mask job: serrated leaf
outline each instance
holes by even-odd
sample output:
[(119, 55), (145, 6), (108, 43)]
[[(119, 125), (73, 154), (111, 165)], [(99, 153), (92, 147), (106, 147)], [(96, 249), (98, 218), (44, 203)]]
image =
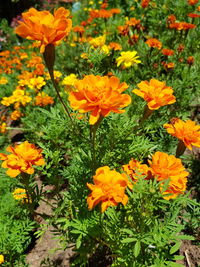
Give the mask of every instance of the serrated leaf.
[(140, 241), (137, 241), (134, 247), (134, 255), (136, 258), (139, 254), (141, 249), (141, 245)]
[(181, 245), (181, 242), (177, 242), (174, 246), (172, 246), (170, 250), (170, 254), (174, 254), (177, 250), (178, 251)]
[(121, 229), (121, 232), (127, 233), (128, 234), (133, 235), (133, 232), (129, 229)]

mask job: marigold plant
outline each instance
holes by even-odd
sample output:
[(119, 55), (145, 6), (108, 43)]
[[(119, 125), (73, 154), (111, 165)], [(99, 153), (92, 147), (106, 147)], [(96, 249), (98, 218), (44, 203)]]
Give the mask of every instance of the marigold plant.
[[(172, 155), (168, 155), (167, 153), (157, 151), (152, 157), (152, 160), (149, 160), (150, 170), (152, 174), (159, 182), (164, 182), (168, 180), (169, 181), (167, 189), (163, 192), (163, 194), (164, 198), (168, 200), (171, 199), (175, 198), (179, 195), (184, 193), (186, 189), (186, 186), (188, 173), (185, 169), (181, 162), (181, 160)], [(160, 188), (162, 192), (163, 187), (163, 183), (161, 183), (161, 184)]]
[(125, 174), (121, 174), (115, 171), (116, 170), (110, 170), (109, 166), (105, 166), (97, 169), (95, 175), (93, 176), (94, 184), (91, 184), (87, 183), (88, 188), (92, 191), (90, 195), (88, 196), (87, 200), (88, 206), (90, 210), (92, 209), (101, 202), (101, 211), (103, 212), (110, 206), (116, 206), (120, 203), (121, 203), (125, 206), (128, 200), (128, 196), (125, 193), (126, 188), (129, 187), (131, 188), (132, 186), (127, 177)]
[(43, 149), (37, 149), (34, 144), (31, 144), (27, 141), (13, 147), (11, 146), (7, 147), (6, 151), (11, 153), (12, 154), (8, 154), (0, 153), (0, 159), (3, 160), (2, 167), (4, 168), (8, 168), (7, 172), (6, 172), (8, 176), (13, 177), (15, 177), (21, 173), (33, 174), (34, 170), (33, 165), (40, 166), (45, 164), (45, 162), (41, 153)]
[(14, 199), (19, 200), (23, 201), (22, 202), (22, 203), (26, 202), (26, 201), (28, 198), (27, 194), (25, 189), (21, 188), (16, 188), (12, 194), (14, 198)]
[(53, 15), (48, 11), (39, 11), (34, 8), (30, 8), (27, 12), (22, 13), (23, 21), (19, 21), (19, 25), (16, 29), (16, 33), (20, 36), (27, 39), (32, 40), (36, 40), (40, 41), (40, 52), (43, 53), (45, 48), (48, 44), (58, 45), (60, 41), (64, 39), (69, 33), (72, 27), (72, 22), (69, 18), (69, 11), (62, 7), (58, 8), (60, 9), (55, 10)]
[(140, 88), (138, 89), (134, 89), (132, 92), (141, 97), (146, 101), (149, 109), (152, 110), (156, 110), (163, 106), (175, 103), (176, 99), (174, 95), (173, 96), (173, 91), (172, 87), (166, 86), (166, 83), (155, 79), (151, 79), (149, 83), (148, 81), (143, 81), (136, 85)]
[(162, 44), (158, 39), (154, 38), (149, 38), (145, 43), (150, 47), (159, 49), (159, 51), (162, 47)]
[(173, 136), (177, 137), (180, 141), (181, 140), (188, 149), (192, 150), (192, 146), (200, 147), (200, 125), (197, 125), (195, 121), (191, 121), (191, 120), (184, 121), (180, 119), (177, 118), (170, 123), (172, 124), (164, 124), (164, 128), (168, 131), (167, 132)]
[(103, 117), (109, 116), (110, 112), (118, 113), (122, 113), (126, 111), (120, 109), (128, 106), (131, 102), (131, 97), (126, 94), (122, 94), (129, 86), (125, 83), (120, 83), (119, 79), (114, 76), (110, 77), (104, 76), (86, 75), (83, 79), (75, 82), (74, 86), (77, 91), (73, 91), (69, 93), (69, 101), (72, 108), (79, 111), (81, 113), (85, 113), (90, 112), (90, 116), (89, 123), (93, 125), (97, 122), (101, 115)]

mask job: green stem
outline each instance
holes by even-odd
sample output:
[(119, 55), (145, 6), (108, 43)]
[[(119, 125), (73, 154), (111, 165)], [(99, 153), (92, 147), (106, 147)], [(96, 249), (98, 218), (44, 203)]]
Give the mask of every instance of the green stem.
[(45, 51), (43, 55), (44, 56), (44, 60), (46, 64), (51, 80), (56, 91), (58, 97), (66, 113), (72, 122), (72, 119), (70, 115), (69, 111), (61, 96), (59, 92), (59, 88), (55, 80), (54, 75), (53, 66), (54, 68), (55, 54), (55, 49), (54, 45), (50, 44), (45, 47)]

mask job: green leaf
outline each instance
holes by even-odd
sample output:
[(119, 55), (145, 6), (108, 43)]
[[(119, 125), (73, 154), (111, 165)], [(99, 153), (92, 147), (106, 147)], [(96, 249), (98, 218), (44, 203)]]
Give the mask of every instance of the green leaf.
[(141, 249), (141, 244), (139, 240), (138, 240), (135, 245), (134, 248), (134, 255), (136, 258), (139, 254)]
[(194, 240), (196, 239), (192, 236), (188, 235), (180, 235), (175, 238), (177, 238), (183, 240)]
[(121, 232), (127, 233), (128, 234), (133, 235), (133, 232), (129, 229), (124, 228), (126, 229), (121, 229)]
[(184, 265), (178, 263), (172, 262), (168, 261), (170, 262), (165, 262), (169, 265), (166, 266), (171, 267), (184, 267)]
[(177, 242), (174, 246), (172, 246), (170, 250), (170, 254), (174, 254), (177, 250), (178, 251), (181, 245), (181, 242)]
[(175, 255), (173, 258), (173, 260), (183, 260), (184, 258), (184, 256), (180, 255)]
[(137, 241), (137, 238), (126, 238), (121, 241), (123, 243), (131, 243)]
[(80, 249), (81, 243), (82, 235), (81, 237), (81, 235), (77, 238), (76, 243), (77, 250), (79, 247)]

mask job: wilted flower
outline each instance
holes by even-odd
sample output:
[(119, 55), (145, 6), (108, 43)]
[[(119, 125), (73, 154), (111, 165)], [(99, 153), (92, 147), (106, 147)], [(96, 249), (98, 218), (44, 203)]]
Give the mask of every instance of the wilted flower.
[(118, 66), (122, 65), (124, 68), (128, 68), (135, 64), (141, 63), (141, 60), (138, 60), (139, 56), (137, 56), (137, 51), (129, 51), (125, 52), (121, 52), (121, 56), (116, 59), (117, 65)]
[(193, 56), (189, 56), (187, 59), (187, 63), (190, 65), (193, 65), (194, 63), (194, 57)]
[[(156, 152), (152, 157), (152, 158), (151, 162), (149, 159), (150, 168), (152, 175), (160, 182), (164, 181), (162, 182), (160, 188), (162, 192), (163, 187), (163, 183), (168, 180), (169, 181), (167, 189), (163, 192), (163, 197), (168, 200), (171, 199), (175, 198), (179, 195), (184, 193), (186, 189), (186, 186), (188, 173), (185, 169), (181, 162), (181, 160), (172, 155), (169, 155), (163, 152)], [(164, 195), (169, 195), (170, 196), (166, 196)]]
[(103, 212), (110, 206), (117, 206), (120, 202), (124, 205), (126, 205), (128, 201), (128, 197), (125, 193), (127, 186), (131, 188), (131, 184), (128, 180), (127, 176), (125, 174), (121, 174), (115, 171), (116, 170), (112, 170), (107, 166), (103, 166), (105, 167), (101, 167), (96, 170), (96, 174), (93, 176), (94, 184), (91, 184), (87, 183), (88, 188), (92, 191), (90, 195), (88, 196), (87, 200), (88, 206), (90, 210), (100, 203), (101, 203), (101, 212)]
[(38, 166), (46, 164), (41, 153), (43, 149), (37, 149), (34, 144), (31, 144), (27, 141), (24, 142), (14, 147), (11, 146), (7, 147), (6, 151), (11, 153), (12, 154), (8, 154), (0, 153), (0, 159), (4, 161), (2, 164), (2, 168), (8, 168), (7, 172), (6, 172), (8, 176), (13, 177), (15, 177), (21, 173), (33, 174), (34, 170), (33, 165), (37, 165)]
[(189, 120), (185, 121), (185, 122), (180, 119), (175, 119), (177, 120), (173, 120), (171, 124), (164, 124), (164, 128), (168, 131), (167, 132), (173, 136), (177, 137), (180, 141), (181, 140), (188, 149), (192, 150), (192, 146), (200, 147), (200, 125), (197, 125), (196, 122)]
[(68, 18), (70, 13), (69, 11), (62, 7), (61, 7), (54, 11), (54, 16), (48, 11), (38, 11), (34, 8), (30, 8), (27, 12), (22, 13), (22, 21), (19, 21), (19, 25), (16, 29), (16, 33), (20, 36), (27, 39), (32, 40), (36, 40), (40, 41), (40, 52), (43, 53), (45, 48), (48, 44), (58, 45), (69, 33), (71, 29), (72, 25), (72, 21)]
[(140, 88), (138, 89), (134, 89), (132, 92), (141, 97), (147, 102), (148, 107), (150, 110), (154, 110), (158, 109), (162, 106), (172, 104), (176, 102), (176, 99), (174, 95), (173, 96), (173, 91), (172, 87), (166, 86), (166, 83), (155, 79), (151, 79), (150, 82), (146, 81), (143, 81), (136, 85)]
[(162, 44), (158, 39), (154, 38), (149, 38), (145, 43), (150, 47), (159, 49), (159, 51), (162, 47)]
[(83, 80), (79, 80), (75, 82), (74, 86), (77, 92), (69, 92), (69, 101), (72, 108), (79, 111), (81, 113), (85, 113), (90, 112), (90, 117), (89, 124), (95, 124), (101, 116), (106, 117), (112, 112), (117, 113), (122, 113), (126, 110), (119, 110), (127, 106), (131, 103), (131, 97), (126, 94), (122, 94), (129, 86), (125, 83), (120, 83), (119, 79), (113, 76), (111, 77), (106, 76), (100, 77), (102, 76), (86, 75)]

